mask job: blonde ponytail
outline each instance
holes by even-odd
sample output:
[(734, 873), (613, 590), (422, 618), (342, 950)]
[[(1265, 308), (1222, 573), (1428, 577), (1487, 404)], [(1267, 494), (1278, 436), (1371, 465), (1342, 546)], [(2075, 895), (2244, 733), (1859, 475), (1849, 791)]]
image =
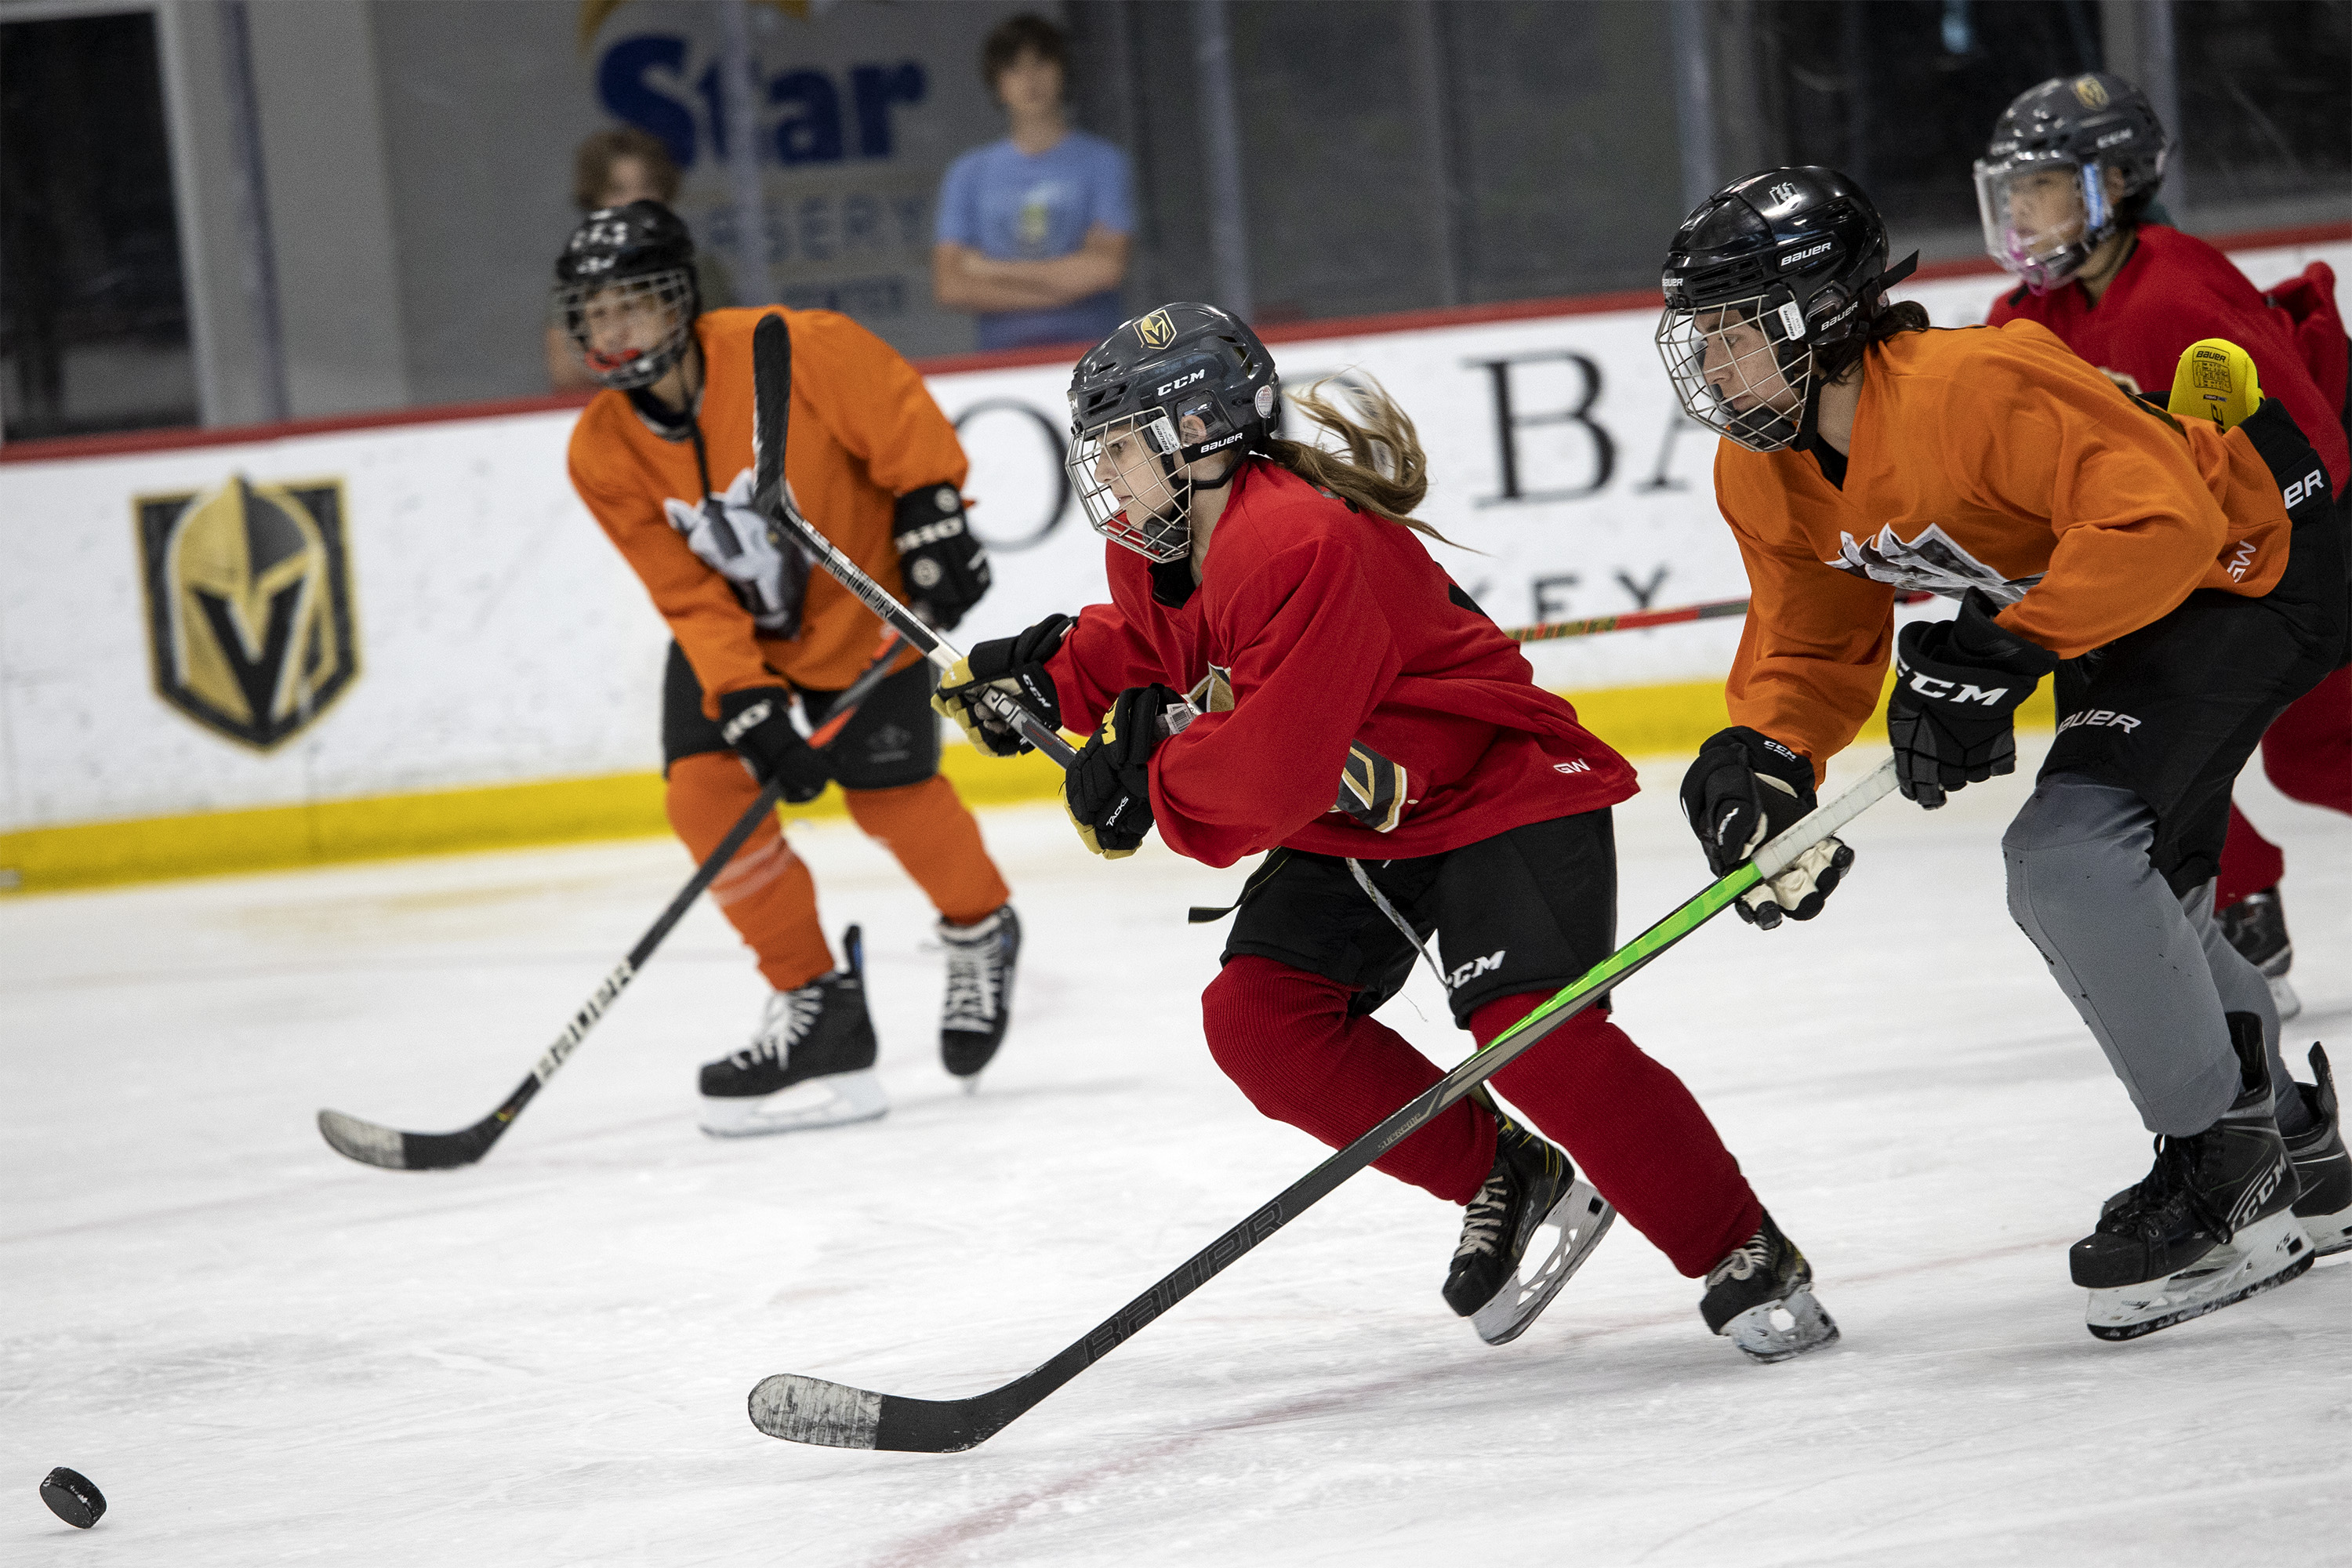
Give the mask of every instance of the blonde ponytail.
[(1412, 420), (1377, 381), (1366, 376), (1352, 384), (1358, 417), (1323, 395), (1335, 378), (1326, 377), (1291, 394), (1292, 406), (1310, 422), (1342, 443), (1341, 452), (1277, 437), (1266, 442), (1267, 456), (1280, 467), (1370, 513), (1444, 543), (1454, 542), (1411, 515), (1427, 494), (1426, 458)]

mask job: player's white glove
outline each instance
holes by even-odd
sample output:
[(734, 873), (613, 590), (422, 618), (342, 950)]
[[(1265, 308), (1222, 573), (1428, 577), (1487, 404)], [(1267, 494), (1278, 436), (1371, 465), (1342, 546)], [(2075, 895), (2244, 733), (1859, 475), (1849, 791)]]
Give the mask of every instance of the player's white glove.
[(698, 509), (675, 498), (664, 501), (668, 520), (699, 559), (725, 577), (762, 633), (787, 637), (797, 635), (807, 583), (809, 561), (796, 545), (780, 545), (772, 539), (766, 520), (751, 505), (755, 476), (747, 467), (722, 495), (707, 498)]

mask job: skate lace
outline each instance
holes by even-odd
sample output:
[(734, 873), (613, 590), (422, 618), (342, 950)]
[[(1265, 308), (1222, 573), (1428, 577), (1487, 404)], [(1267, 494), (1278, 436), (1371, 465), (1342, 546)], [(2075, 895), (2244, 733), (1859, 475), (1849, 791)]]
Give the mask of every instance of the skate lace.
[(1507, 1173), (1498, 1171), (1491, 1174), (1465, 1211), (1464, 1229), (1456, 1258), (1494, 1254), (1499, 1251), (1503, 1230), (1507, 1220), (1510, 1197), (1510, 1182)]
[(1002, 984), (1002, 967), (995, 960), (1002, 948), (998, 925), (992, 923), (982, 935), (943, 930), (942, 936), (947, 952), (947, 988), (942, 1015), (942, 1028), (985, 1034), (994, 1024)]
[(2197, 1190), (2192, 1179), (2196, 1155), (2190, 1142), (2158, 1134), (2153, 1142), (2158, 1156), (2149, 1174), (2132, 1189), (2132, 1198), (2107, 1216), (2101, 1226), (2114, 1234), (2159, 1236), (2168, 1228), (2166, 1210), (2176, 1202), (2189, 1218), (2216, 1237), (2226, 1238), (2230, 1231), (2225, 1216), (2214, 1209)]
[(1707, 1275), (1705, 1284), (1708, 1289), (1727, 1279), (1745, 1279), (1768, 1270), (1770, 1261), (1770, 1246), (1765, 1233), (1759, 1230), (1746, 1243), (1728, 1253)]
[(824, 989), (822, 980), (793, 991), (772, 993), (764, 1006), (761, 1020), (749, 1045), (728, 1058), (739, 1069), (747, 1069), (764, 1060), (789, 1060), (791, 1049), (810, 1033), (825, 1010)]

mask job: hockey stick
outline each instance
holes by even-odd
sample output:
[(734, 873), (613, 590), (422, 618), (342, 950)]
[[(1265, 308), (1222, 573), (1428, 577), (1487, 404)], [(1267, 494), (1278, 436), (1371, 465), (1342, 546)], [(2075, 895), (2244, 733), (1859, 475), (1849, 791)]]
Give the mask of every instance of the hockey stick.
[[(754, 495), (753, 507), (942, 671), (950, 670), (963, 656), (877, 584), (801, 514), (779, 476), (772, 485), (763, 477)], [(754, 425), (761, 428), (772, 406), (781, 410), (791, 388), (790, 333), (782, 316), (771, 313), (756, 323), (753, 341)], [(982, 686), (982, 696), (1021, 736), (1066, 769), (1076, 754), (1056, 731), (1003, 692)]]
[(1506, 629), (1506, 635), (1516, 642), (1525, 643), (1597, 634), (1618, 630), (1656, 626), (1745, 615), (1750, 603), (1745, 597), (1707, 602), (1664, 610), (1635, 610), (1616, 615), (1538, 624)]
[[(401, 1131), (332, 1110), (320, 1110), (317, 1119), (320, 1132), (331, 1148), (355, 1161), (388, 1169), (424, 1170), (462, 1167), (479, 1161), (575, 1049), (681, 919), (778, 804), (781, 785), (772, 782), (760, 795), (636, 944), (587, 999), (527, 1076), (495, 1111), (471, 1127), (446, 1134)], [(889, 666), (900, 648), (900, 638), (891, 633), (869, 667), (835, 700), (835, 710), (809, 739), (813, 747), (822, 747), (838, 735), (870, 692), (891, 674)]]
[(781, 1373), (763, 1379), (748, 1395), (750, 1420), (762, 1433), (793, 1441), (829, 1447), (928, 1452), (960, 1452), (985, 1441), (1132, 1336), (1360, 1171), (1764, 880), (1785, 871), (1807, 849), (1833, 834), (1895, 787), (1895, 763), (1892, 759), (1763, 846), (1752, 859), (1723, 876), (1475, 1053), (1378, 1126), (1337, 1152), (1052, 1359), (1005, 1385), (965, 1399), (934, 1401), (881, 1394), (799, 1374)]
[[(1521, 644), (1631, 629), (1639, 629), (1745, 615), (1751, 604), (1748, 598), (1710, 601), (1663, 610), (1637, 610), (1613, 615), (1506, 628), (1505, 635)], [(1935, 595), (1925, 592), (1908, 591), (1896, 594), (1896, 604), (1920, 603)]]

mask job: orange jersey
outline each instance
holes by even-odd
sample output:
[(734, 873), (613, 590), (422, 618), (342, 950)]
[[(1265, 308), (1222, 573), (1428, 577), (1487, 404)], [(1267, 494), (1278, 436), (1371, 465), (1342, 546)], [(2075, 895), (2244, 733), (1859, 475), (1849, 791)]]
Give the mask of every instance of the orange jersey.
[(1727, 690), (1731, 718), (1806, 752), (1820, 772), (1874, 711), (1891, 648), (1895, 589), (1922, 588), (1956, 596), (1979, 586), (2005, 606), (1997, 618), (2005, 629), (2071, 658), (2162, 617), (2200, 587), (2259, 597), (2274, 585), (2285, 565), (2291, 526), (2276, 480), (2245, 437), (2199, 420), (2184, 424), (2144, 408), (2035, 322), (1899, 334), (1868, 352), (1843, 489), (1830, 483), (1811, 451), (1756, 453), (1724, 441), (1715, 465), (1718, 502), (1738, 540), (1752, 586), (1751, 608)]
[[(692, 439), (667, 440), (646, 423), (623, 393), (606, 390), (593, 400), (575, 427), (568, 453), (571, 479), (583, 500), (635, 571), (684, 651), (703, 689), (705, 714), (716, 720), (721, 695), (783, 681), (822, 691), (846, 689), (871, 659), (882, 630), (875, 615), (820, 569), (812, 568), (799, 632), (789, 639), (762, 635), (723, 576), (702, 562), (666, 519), (666, 499), (698, 505), (704, 492)], [(781, 310), (791, 329), (793, 377), (785, 473), (803, 514), (885, 590), (903, 598), (893, 527), (896, 497), (920, 488), (963, 485), (969, 467), (955, 432), (912, 367), (888, 345), (845, 316), (821, 310)], [(706, 312), (695, 324), (706, 376), (698, 416), (713, 489), (721, 491), (753, 463), (752, 334), (764, 308)]]

